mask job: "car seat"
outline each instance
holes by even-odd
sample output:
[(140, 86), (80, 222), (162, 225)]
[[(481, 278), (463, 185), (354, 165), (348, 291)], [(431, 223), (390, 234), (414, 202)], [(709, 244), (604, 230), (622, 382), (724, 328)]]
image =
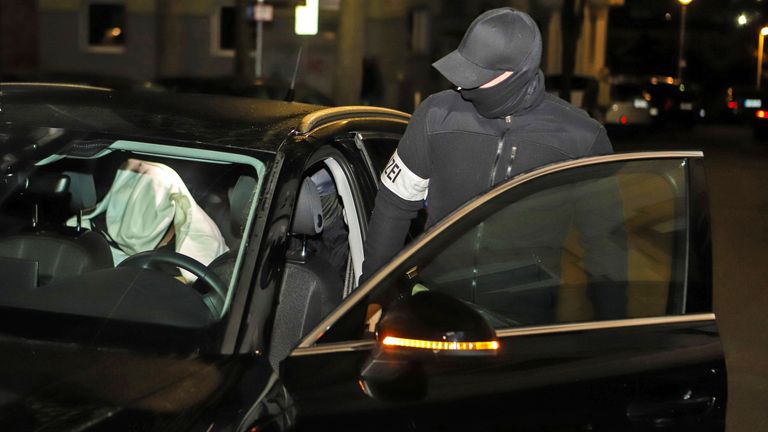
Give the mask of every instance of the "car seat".
[(322, 235), (324, 223), (320, 196), (317, 187), (309, 178), (305, 178), (301, 186), (294, 213), (290, 233), (290, 244), (272, 334), (269, 357), (273, 367), (277, 368), (278, 363), (287, 356), (300, 339), (319, 323), (342, 300), (343, 286), (343, 279), (333, 268), (326, 257), (315, 252), (307, 240)]
[(31, 263), (37, 263), (37, 281), (31, 285), (40, 286), (45, 285), (54, 280), (77, 275), (93, 270), (112, 266), (112, 259), (108, 244), (99, 234), (88, 231), (76, 231), (68, 230), (54, 231), (50, 229), (40, 230), (45, 214), (40, 214), (38, 209), (52, 203), (68, 206), (71, 210), (79, 212), (92, 203), (88, 196), (96, 196), (89, 189), (94, 184), (73, 182), (74, 173), (57, 174), (39, 173), (34, 177), (30, 178), (21, 194), (31, 202), (34, 213), (30, 215), (31, 230), (13, 234), (0, 238), (0, 257), (12, 258), (16, 260), (3, 260), (0, 274), (11, 274), (29, 267)]
[(254, 189), (257, 184), (256, 178), (248, 175), (241, 175), (232, 187), (218, 193), (209, 193), (201, 204), (206, 212), (218, 226), (229, 248), (236, 251), (240, 244), (247, 220)]

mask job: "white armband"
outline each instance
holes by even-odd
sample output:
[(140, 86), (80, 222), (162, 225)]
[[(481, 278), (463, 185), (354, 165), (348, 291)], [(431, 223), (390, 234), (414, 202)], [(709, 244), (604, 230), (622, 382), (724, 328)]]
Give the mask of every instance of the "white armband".
[(424, 200), (427, 196), (429, 180), (420, 177), (410, 170), (403, 162), (395, 150), (395, 152), (381, 175), (381, 180), (382, 184), (399, 197), (409, 201), (417, 201)]

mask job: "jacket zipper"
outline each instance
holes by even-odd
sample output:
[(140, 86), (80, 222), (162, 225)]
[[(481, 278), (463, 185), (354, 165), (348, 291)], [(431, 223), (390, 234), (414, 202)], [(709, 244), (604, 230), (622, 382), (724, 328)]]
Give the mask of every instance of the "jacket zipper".
[(505, 178), (505, 180), (509, 179), (511, 175), (512, 166), (515, 159), (516, 158), (517, 148), (516, 146), (513, 146), (510, 153), (510, 158), (507, 167)]
[[(489, 180), (488, 188), (493, 186), (495, 182), (494, 182), (500, 161), (506, 135), (510, 129), (512, 120), (512, 116), (507, 116), (503, 119), (505, 120), (506, 128), (501, 136), (498, 141), (497, 150), (492, 171)], [(513, 147), (513, 159), (514, 157), (514, 153), (516, 153), (516, 147)], [(507, 171), (508, 173), (511, 169), (511, 160)]]

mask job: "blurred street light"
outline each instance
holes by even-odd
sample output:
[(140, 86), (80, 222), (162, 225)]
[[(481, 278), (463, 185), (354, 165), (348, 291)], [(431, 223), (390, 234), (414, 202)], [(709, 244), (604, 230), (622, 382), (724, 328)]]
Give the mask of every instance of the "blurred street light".
[(300, 35), (316, 35), (318, 32), (319, 8), (319, 0), (306, 0), (305, 6), (295, 6), (295, 34)]
[(743, 26), (747, 24), (748, 23), (748, 19), (746, 15), (743, 13), (737, 17), (737, 23), (739, 26)]
[(684, 52), (685, 33), (686, 15), (686, 11), (687, 7), (693, 0), (678, 0), (681, 6), (680, 34), (679, 48), (678, 67), (678, 71), (677, 78), (681, 83), (683, 78), (683, 73), (686, 66), (686, 62)]
[(761, 87), (762, 69), (763, 62), (764, 40), (765, 36), (768, 35), (768, 26), (764, 26), (759, 32), (758, 41), (757, 69), (757, 76), (756, 87), (759, 91)]

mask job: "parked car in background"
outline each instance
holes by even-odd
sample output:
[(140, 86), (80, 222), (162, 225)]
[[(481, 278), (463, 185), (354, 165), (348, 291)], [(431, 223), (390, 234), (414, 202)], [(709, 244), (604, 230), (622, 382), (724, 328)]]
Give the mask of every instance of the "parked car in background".
[(752, 86), (742, 86), (740, 87), (731, 87), (727, 89), (726, 103), (729, 109), (733, 114), (739, 120), (752, 126), (755, 138), (762, 140), (768, 139), (768, 127), (766, 119), (768, 116), (768, 90), (759, 91)]
[(467, 203), (412, 242), (388, 264), (357, 287), (364, 257), (363, 243), (381, 172), (396, 176), (399, 168), (386, 165), (410, 119), (406, 113), (371, 107), (326, 108), (312, 105), (209, 95), (123, 93), (85, 86), (2, 85), (0, 216), (0, 345), (0, 430), (79, 431), (472, 430), (723, 431), (727, 393), (726, 368), (712, 300), (712, 248), (703, 155), (700, 151), (625, 152), (557, 163), (515, 177)]
[[(167, 77), (156, 80), (159, 85), (171, 92), (186, 93), (213, 94), (275, 100), (286, 100), (290, 89), (290, 83), (278, 80), (268, 79), (240, 80), (234, 77), (219, 77), (209, 78), (187, 77)], [(331, 98), (312, 88), (298, 84), (294, 90), (292, 101), (327, 106), (334, 106), (335, 104)]]
[[(764, 108), (754, 110), (754, 116), (752, 120), (753, 132), (755, 138), (761, 141), (765, 141), (768, 140), (768, 107)], [(761, 99), (764, 101), (768, 102), (768, 99)]]
[(634, 78), (626, 77), (612, 77), (610, 84), (610, 99), (609, 104), (605, 109), (603, 116), (603, 122), (607, 127), (622, 128), (626, 128), (651, 125), (652, 119), (650, 111), (650, 107), (651, 98), (643, 83)]
[(702, 101), (700, 89), (695, 84), (687, 83), (681, 83), (673, 77), (649, 77), (645, 90), (650, 96), (650, 108), (649, 112), (657, 123), (678, 126), (691, 127), (705, 119), (707, 114)]

